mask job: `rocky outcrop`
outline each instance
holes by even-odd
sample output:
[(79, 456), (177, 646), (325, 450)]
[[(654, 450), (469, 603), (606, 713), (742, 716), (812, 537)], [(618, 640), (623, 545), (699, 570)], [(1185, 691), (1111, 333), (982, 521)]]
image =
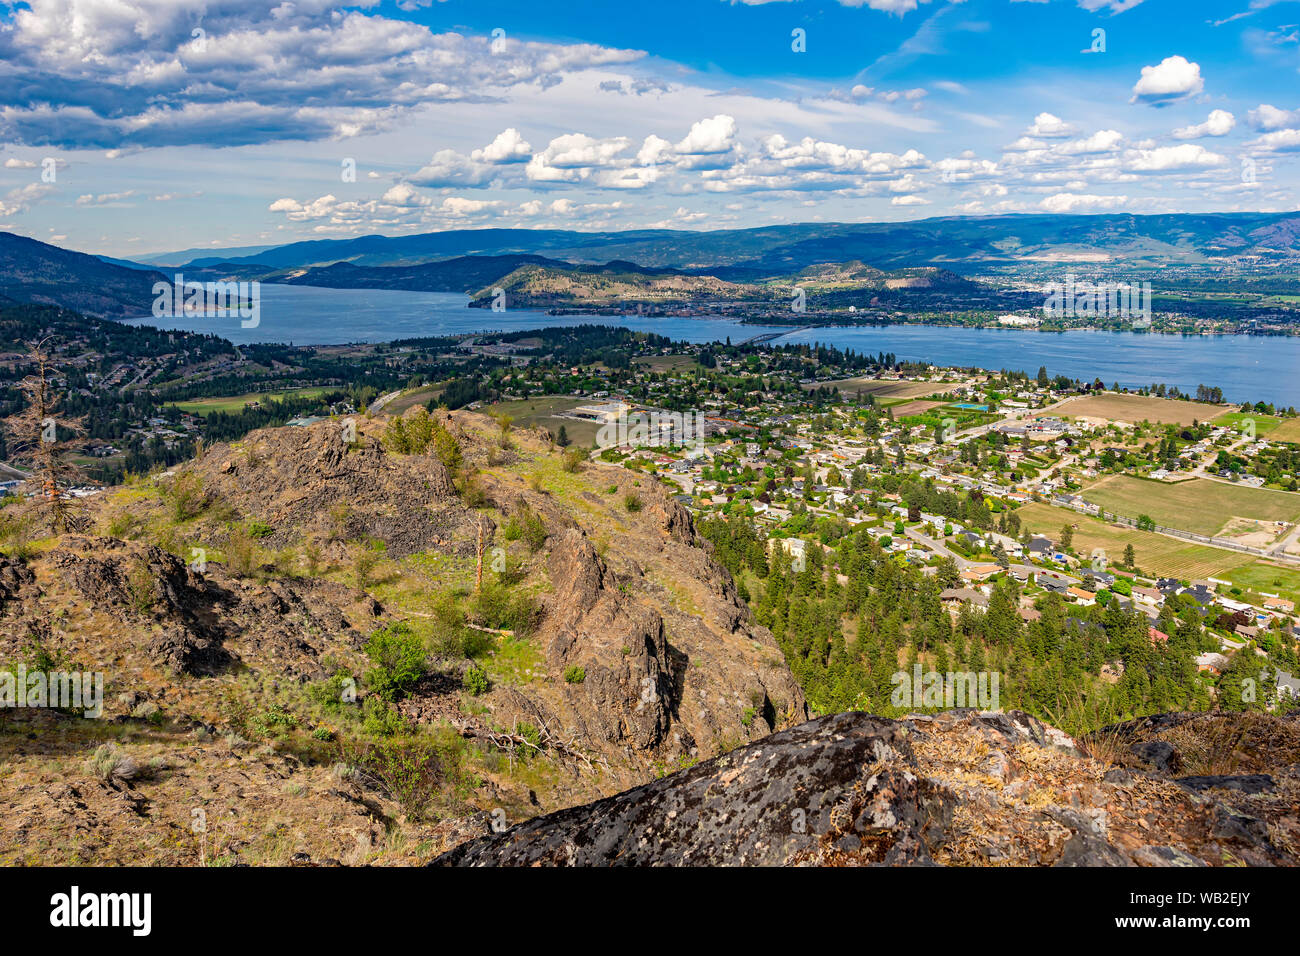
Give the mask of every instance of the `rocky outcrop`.
[[(769, 632), (751, 625), (729, 574), (697, 547), (673, 540), (669, 550), (655, 552), (654, 562), (672, 561), (675, 572), (693, 584), (695, 598), (708, 609), (705, 613), (681, 614), (673, 605), (673, 597), (632, 558), (627, 545), (647, 539), (628, 535), (608, 549), (623, 567), (617, 572), (580, 528), (572, 527), (552, 533), (548, 541), (547, 573), (553, 589), (537, 639), (551, 673), (562, 676), (571, 668), (580, 668), (584, 679), (493, 698), (494, 715), (503, 726), (539, 720), (583, 746), (611, 756), (633, 753), (686, 760), (697, 759), (806, 719), (806, 705)], [(695, 538), (688, 514), (672, 523), (689, 542)], [(652, 537), (646, 547), (660, 547)]]
[[(1175, 780), (1156, 771), (1124, 767), (1086, 755), (1089, 747), (1023, 713), (956, 712), (893, 721), (860, 713), (837, 714), (802, 724), (683, 771), (597, 802), (549, 814), (463, 844), (434, 861), (440, 865), (740, 865), (989, 864), (1077, 866), (1177, 866), (1298, 864), (1300, 765), (1277, 766), (1266, 784), (1256, 775)], [(1265, 736), (1275, 742), (1274, 759), (1285, 762), (1300, 739), (1300, 718), (1213, 714), (1175, 723), (1189, 733), (1183, 744)], [(1125, 727), (1119, 733), (1139, 735), (1141, 728)]]
[(363, 593), (323, 579), (276, 580), (264, 584), (232, 578), (220, 564), (208, 563), (201, 574), (176, 556), (157, 547), (109, 538), (67, 536), (50, 556), (50, 565), (66, 585), (94, 608), (109, 613), (138, 633), (147, 655), (176, 674), (212, 677), (238, 662), (271, 666), (275, 672), (298, 678), (325, 677), (320, 660), (333, 644), (356, 649), (362, 642), (361, 626), (373, 626), (378, 606)]
[(674, 684), (662, 617), (655, 609), (634, 602), (619, 590), (615, 579), (586, 536), (578, 529), (568, 529), (552, 542), (549, 572), (555, 588), (544, 636), (548, 664), (561, 673), (570, 665), (582, 666), (586, 677), (567, 694), (584, 735), (611, 743), (627, 742), (640, 750), (658, 746), (669, 726)]
[(904, 725), (862, 714), (841, 714), (806, 723), (692, 768), (587, 806), (564, 810), (458, 847), (438, 860), (443, 865), (771, 865), (851, 851), (868, 853), (882, 860), (927, 859), (924, 833), (951, 814), (951, 800), (899, 770), (915, 760)]
[(345, 421), (326, 421), (307, 426), (255, 430), (238, 444), (215, 446), (190, 467), (201, 477), (205, 492), (272, 527), (266, 543), (273, 546), (293, 543), (309, 537), (382, 540), (389, 555), (399, 557), (431, 549), (469, 554), (473, 546), (474, 516), (459, 500), (451, 475), (435, 455), (393, 455), (384, 450), (376, 434), (361, 432), (350, 443)]
[(33, 589), (35, 582), (35, 575), (22, 559), (4, 556), (0, 556), (0, 607), (6, 602), (20, 598), (26, 593)]

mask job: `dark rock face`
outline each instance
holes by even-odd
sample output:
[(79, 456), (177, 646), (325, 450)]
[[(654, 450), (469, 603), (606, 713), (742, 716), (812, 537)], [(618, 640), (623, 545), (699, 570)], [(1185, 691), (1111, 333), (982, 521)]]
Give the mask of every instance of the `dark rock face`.
[[(1130, 765), (1122, 768), (1092, 757), (1071, 737), (1022, 712), (988, 713), (965, 710), (891, 720), (856, 712), (827, 716), (765, 738), (697, 766), (600, 801), (536, 818), (461, 845), (437, 859), (434, 865), (964, 865), (999, 864), (1076, 867), (1295, 865), (1300, 825), (1296, 812), (1300, 767), (1291, 757), (1300, 744), (1300, 718), (1254, 714), (1204, 714), (1141, 719), (1121, 729), (1134, 738), (1120, 754)], [(1207, 742), (1229, 739), (1267, 741), (1273, 749), (1252, 751), (1250, 761), (1277, 760), (1275, 772), (1176, 778), (1151, 767), (1170, 751), (1141, 745), (1161, 739), (1143, 735), (1176, 732), (1187, 753), (1204, 753)]]
[(814, 720), (674, 775), (590, 805), (561, 811), (460, 846), (437, 860), (440, 865), (770, 865), (794, 862), (820, 863), (844, 856), (867, 861), (908, 863), (929, 862), (928, 843), (942, 833), (943, 821), (951, 818), (951, 802), (920, 778), (883, 764), (908, 761), (912, 756), (905, 724), (851, 712)]
[(1181, 758), (1176, 748), (1166, 741), (1158, 740), (1148, 740), (1131, 746), (1130, 750), (1138, 759), (1155, 770), (1162, 772), (1177, 772), (1181, 767)]
[(1176, 779), (1179, 784), (1190, 789), (1200, 791), (1216, 788), (1235, 790), (1250, 794), (1256, 794), (1276, 790), (1274, 779), (1269, 774), (1243, 774), (1241, 775), (1223, 775), (1189, 776)]
[(147, 649), (149, 655), (177, 674), (212, 676), (220, 672), (230, 661), (230, 655), (221, 645), (220, 641), (204, 634), (196, 634), (181, 627), (170, 627), (150, 639)]
[(35, 582), (34, 574), (21, 559), (0, 556), (0, 603), (17, 598), (27, 589), (33, 586)]

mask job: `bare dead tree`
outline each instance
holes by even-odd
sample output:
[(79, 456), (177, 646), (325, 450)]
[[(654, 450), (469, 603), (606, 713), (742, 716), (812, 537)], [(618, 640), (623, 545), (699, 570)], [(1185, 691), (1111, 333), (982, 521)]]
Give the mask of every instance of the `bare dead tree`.
[(69, 492), (83, 476), (82, 469), (68, 458), (75, 443), (73, 437), (84, 432), (83, 420), (62, 414), (63, 396), (54, 382), (56, 367), (46, 339), (28, 346), (29, 357), (34, 371), (17, 384), (26, 401), (26, 407), (5, 421), (16, 454), (31, 460), (33, 479), (40, 491), (30, 501), (54, 533), (83, 530), (88, 523), (84, 505)]

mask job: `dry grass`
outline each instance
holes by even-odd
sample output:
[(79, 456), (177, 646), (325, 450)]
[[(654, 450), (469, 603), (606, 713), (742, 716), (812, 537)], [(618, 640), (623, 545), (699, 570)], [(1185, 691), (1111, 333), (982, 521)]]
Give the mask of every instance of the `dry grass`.
[(1072, 399), (1057, 409), (1059, 415), (1071, 417), (1092, 417), (1134, 423), (1145, 421), (1191, 425), (1194, 421), (1207, 422), (1231, 408), (1225, 406), (1133, 395), (1107, 394)]
[(1271, 714), (1255, 712), (1233, 714), (1215, 714), (1186, 722), (1160, 736), (1178, 750), (1182, 760), (1182, 773), (1189, 775), (1210, 775), (1273, 772), (1277, 767), (1300, 761), (1300, 730), (1293, 723)]

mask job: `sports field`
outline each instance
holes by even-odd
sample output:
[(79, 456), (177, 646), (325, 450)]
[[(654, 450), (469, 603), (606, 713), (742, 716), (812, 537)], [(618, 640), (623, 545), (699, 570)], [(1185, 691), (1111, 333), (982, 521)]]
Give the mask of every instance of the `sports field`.
[(240, 412), (246, 404), (253, 402), (266, 402), (291, 396), (296, 397), (314, 397), (324, 394), (328, 389), (318, 387), (285, 391), (248, 393), (236, 396), (222, 396), (170, 403), (182, 411), (198, 415), (206, 415), (216, 412)]
[(1255, 488), (1201, 478), (1174, 483), (1166, 483), (1113, 475), (1082, 491), (1083, 497), (1109, 511), (1131, 517), (1148, 514), (1157, 524), (1207, 535), (1216, 535), (1235, 517), (1266, 521), (1295, 522), (1300, 515), (1300, 494)]
[(397, 397), (383, 407), (383, 413), (393, 416), (401, 415), (408, 409), (416, 405), (423, 405), (442, 394), (444, 386), (426, 386), (409, 391)]
[(501, 402), (482, 408), (483, 412), (495, 416), (510, 415), (514, 425), (520, 427), (542, 427), (557, 435), (562, 425), (573, 443), (588, 446), (593, 443), (600, 426), (593, 422), (555, 416), (580, 406), (600, 401), (566, 396), (541, 396), (534, 398)]
[(1054, 413), (1066, 417), (1091, 417), (1134, 423), (1145, 421), (1186, 425), (1211, 420), (1229, 410), (1230, 406), (1217, 405), (1133, 395), (1107, 393), (1072, 399), (1057, 407)]

